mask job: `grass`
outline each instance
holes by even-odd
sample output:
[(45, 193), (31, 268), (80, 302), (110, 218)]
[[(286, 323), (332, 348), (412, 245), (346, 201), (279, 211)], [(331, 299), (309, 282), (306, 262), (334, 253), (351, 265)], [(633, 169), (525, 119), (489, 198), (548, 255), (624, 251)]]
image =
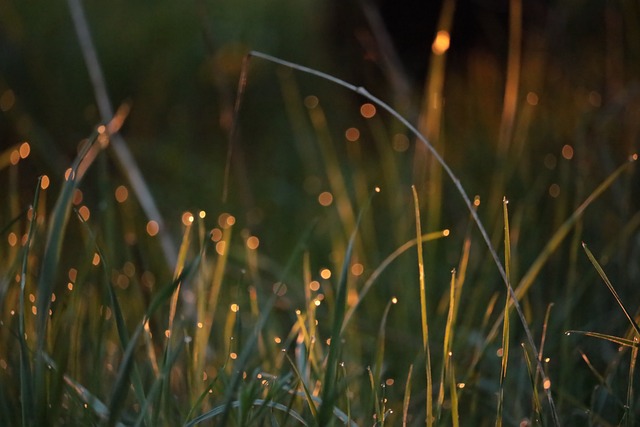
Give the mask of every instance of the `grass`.
[[(20, 168), (33, 159), (20, 143), (0, 152), (0, 171), (6, 181), (0, 227), (0, 425), (87, 425), (132, 426), (181, 425), (295, 426), (633, 425), (638, 416), (636, 365), (640, 332), (632, 285), (637, 279), (632, 260), (617, 254), (637, 251), (638, 206), (633, 204), (636, 154), (616, 166), (599, 162), (595, 174), (567, 152), (553, 156), (554, 167), (536, 173), (535, 145), (526, 140), (532, 113), (518, 94), (527, 75), (521, 67), (521, 2), (511, 1), (509, 51), (502, 113), (498, 122), (497, 171), (481, 181), (480, 190), (490, 200), (470, 196), (475, 185), (447, 145), (462, 123), (447, 123), (446, 105), (429, 102), (447, 92), (447, 56), (434, 50), (419, 126), (368, 90), (312, 68), (252, 50), (242, 63), (228, 136), (229, 146), (219, 179), (221, 201), (213, 210), (179, 206), (180, 218), (160, 218), (161, 199), (147, 181), (124, 139), (129, 112), (128, 103), (114, 113), (81, 3), (68, 1), (92, 79), (102, 123), (81, 145), (64, 175), (41, 176), (35, 183)], [(242, 132), (254, 124), (251, 103), (262, 96), (252, 82), (276, 69), (270, 84), (281, 87), (281, 110), (297, 139), (294, 146), (276, 149), (260, 170), (241, 163), (250, 148)], [(256, 208), (236, 201), (251, 198), (240, 179), (261, 183), (283, 172), (276, 159), (287, 151), (285, 165), (301, 177), (262, 187), (281, 207), (262, 224), (250, 221)], [(437, 27), (448, 34), (452, 31), (453, 2), (447, 2)], [(340, 118), (344, 107), (350, 132), (343, 144)], [(197, 188), (192, 205), (204, 204), (211, 195)], [(356, 106), (340, 107), (331, 102), (357, 95)], [(604, 256), (593, 254), (582, 241), (592, 242)], [(324, 96), (301, 96), (309, 86)], [(411, 170), (422, 159), (429, 170)], [(612, 234), (611, 217), (622, 231)], [(501, 213), (495, 196), (503, 197)]]

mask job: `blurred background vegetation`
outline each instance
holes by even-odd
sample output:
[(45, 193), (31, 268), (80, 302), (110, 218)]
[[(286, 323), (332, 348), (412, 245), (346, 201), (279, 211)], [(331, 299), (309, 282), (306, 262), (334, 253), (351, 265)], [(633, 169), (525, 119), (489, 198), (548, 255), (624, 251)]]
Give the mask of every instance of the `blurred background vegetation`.
[[(601, 182), (638, 150), (640, 126), (640, 5), (626, 0), (604, 2), (587, 0), (522, 2), (519, 48), (510, 47), (514, 1), (314, 1), (265, 0), (84, 2), (85, 12), (112, 104), (131, 108), (120, 132), (146, 180), (176, 248), (183, 230), (182, 213), (205, 211), (208, 228), (218, 227), (219, 214), (233, 214), (240, 236), (258, 235), (264, 271), (261, 286), (269, 290), (310, 222), (319, 221), (308, 246), (314, 279), (325, 266), (337, 276), (354, 219), (376, 184), (383, 188), (365, 220), (355, 260), (365, 268), (349, 282), (353, 290), (396, 248), (415, 236), (410, 185), (417, 185), (424, 215), (424, 232), (451, 229), (451, 237), (427, 247), (430, 305), (436, 332), (445, 324), (450, 269), (457, 267), (470, 217), (454, 188), (426, 152), (400, 124), (382, 111), (367, 119), (359, 110), (366, 100), (333, 84), (255, 58), (251, 60), (233, 148), (227, 199), (222, 198), (239, 74), (246, 54), (252, 49), (324, 71), (370, 90), (419, 126), (441, 152), (471, 196), (480, 196), (479, 212), (499, 249), (502, 244), (502, 196), (511, 200), (514, 277), (520, 278), (560, 225)], [(5, 225), (32, 201), (37, 176), (47, 174), (51, 206), (81, 142), (102, 122), (67, 3), (0, 0), (0, 198), (0, 227)], [(636, 171), (625, 174), (597, 201), (541, 271), (524, 304), (538, 337), (548, 303), (555, 303), (548, 350), (562, 367), (580, 362), (574, 341), (562, 335), (565, 329), (586, 329), (624, 335), (627, 322), (576, 245), (583, 239), (594, 249), (628, 307), (640, 307), (639, 177)], [(355, 321), (364, 354), (352, 356), (364, 368), (371, 360), (379, 318), (388, 299), (398, 295), (402, 309), (390, 311), (388, 340), (392, 347), (387, 375), (401, 381), (420, 349), (416, 259), (411, 253), (383, 275)], [(476, 231), (472, 231), (472, 252), (463, 303), (460, 349), (475, 345), (487, 302), (505, 289)], [(101, 223), (109, 214), (115, 189), (129, 179), (110, 147), (82, 182), (83, 205), (90, 209), (92, 222)], [(115, 267), (134, 258), (160, 280), (171, 279), (172, 265), (164, 260), (157, 243), (140, 231), (140, 251), (105, 245)], [(575, 385), (563, 376), (560, 394), (579, 407), (588, 406), (596, 379), (583, 372)], [(302, 287), (291, 286), (279, 313), (281, 334), (295, 321), (294, 309), (305, 303)], [(585, 340), (581, 344), (599, 370), (611, 365), (616, 351), (612, 345)], [(133, 202), (116, 227), (142, 230), (149, 219)], [(239, 254), (228, 271), (236, 293), (243, 293), (245, 260)], [(31, 148), (28, 157), (14, 163), (10, 154), (26, 140)], [(438, 52), (437, 31), (446, 32), (446, 47)], [(489, 358), (485, 369), (495, 376), (500, 366)], [(71, 264), (76, 255), (71, 248), (65, 255)], [(330, 203), (318, 198), (325, 192), (332, 194)], [(400, 385), (389, 396), (402, 396)], [(492, 388), (478, 380), (475, 388)], [(69, 233), (81, 233), (75, 224)]]

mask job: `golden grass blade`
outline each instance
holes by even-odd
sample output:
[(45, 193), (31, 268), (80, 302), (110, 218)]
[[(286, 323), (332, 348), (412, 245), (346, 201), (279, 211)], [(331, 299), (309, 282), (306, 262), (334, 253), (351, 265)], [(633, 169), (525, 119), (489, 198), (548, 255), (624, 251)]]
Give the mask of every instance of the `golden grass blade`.
[[(501, 427), (502, 423), (504, 400), (504, 383), (506, 378), (508, 365), (510, 338), (510, 327), (509, 314), (510, 300), (509, 295), (506, 296), (503, 320), (502, 345), (501, 369), (496, 422), (496, 427)], [(510, 280), (511, 262), (510, 231), (509, 226), (508, 205), (508, 201), (505, 196), (503, 200), (504, 234), (505, 270), (507, 275), (507, 279)]]
[(405, 427), (407, 426), (409, 411), (409, 406), (410, 402), (412, 377), (413, 364), (411, 364), (407, 375), (407, 379), (405, 387), (405, 392), (403, 400), (403, 407), (402, 426)]
[(456, 301), (456, 270), (454, 269), (451, 273), (449, 300), (449, 307), (443, 343), (443, 360), (440, 378), (440, 384), (436, 411), (438, 421), (440, 419), (445, 397), (445, 379), (449, 378), (450, 372), (451, 351), (453, 339), (455, 323)]
[(634, 318), (626, 308), (604, 271), (584, 242), (583, 241), (582, 245), (590, 261), (602, 279), (620, 307), (629, 321), (635, 332), (640, 339), (640, 328), (634, 319)]
[(308, 389), (303, 377), (302, 376), (295, 363), (291, 359), (289, 355), (285, 353), (286, 358), (289, 362), (302, 387), (305, 399), (314, 419), (318, 419), (318, 413), (317, 408)]
[(449, 371), (448, 369), (449, 383), (450, 395), (451, 407), (452, 427), (459, 427), (459, 407), (458, 390), (455, 378), (455, 369), (452, 360), (452, 356), (449, 356), (448, 359)]
[(415, 186), (412, 186), (415, 214), (417, 241), (418, 267), (419, 271), (420, 292), (421, 312), (421, 321), (422, 331), (423, 349), (425, 353), (426, 361), (426, 380), (427, 384), (426, 397), (426, 423), (427, 427), (432, 426), (435, 420), (433, 413), (433, 392), (430, 351), (429, 346), (429, 337), (426, 298), (424, 263), (422, 247), (422, 238), (420, 208), (417, 192)]
[(588, 331), (573, 330), (565, 331), (565, 335), (570, 335), (575, 334), (587, 336), (611, 342), (615, 344), (623, 346), (632, 348), (637, 345), (633, 340), (628, 339), (610, 335), (596, 332)]

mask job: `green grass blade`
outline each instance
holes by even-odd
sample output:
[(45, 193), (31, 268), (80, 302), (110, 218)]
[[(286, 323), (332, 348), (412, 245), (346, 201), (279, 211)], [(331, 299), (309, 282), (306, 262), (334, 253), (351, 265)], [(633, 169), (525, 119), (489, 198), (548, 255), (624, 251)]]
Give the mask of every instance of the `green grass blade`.
[(349, 273), (349, 268), (359, 226), (365, 209), (370, 205), (374, 192), (370, 197), (368, 203), (360, 212), (346, 250), (340, 276), (337, 287), (332, 330), (331, 341), (327, 358), (322, 394), (322, 402), (318, 416), (318, 425), (323, 426), (328, 425), (338, 393), (337, 386), (337, 373), (338, 359), (341, 353), (341, 333), (345, 316), (347, 297), (347, 281)]
[[(94, 132), (82, 149), (67, 172), (66, 178), (53, 210), (51, 216), (45, 249), (42, 260), (42, 266), (38, 283), (37, 302), (37, 311), (40, 315), (36, 318), (37, 344), (36, 358), (39, 359), (46, 346), (46, 327), (48, 320), (48, 314), (51, 303), (51, 297), (55, 282), (66, 228), (71, 208), (74, 191), (77, 187), (78, 183), (77, 171), (80, 164), (97, 139), (98, 133)], [(36, 418), (39, 424), (44, 424), (47, 416), (46, 369), (43, 362), (36, 363), (35, 376)]]
[(427, 427), (432, 426), (434, 421), (433, 408), (433, 390), (431, 364), (431, 359), (429, 345), (429, 337), (426, 294), (425, 283), (424, 262), (422, 245), (421, 219), (419, 202), (417, 192), (415, 186), (412, 186), (415, 214), (417, 241), (418, 267), (419, 271), (420, 294), (421, 316), (421, 320), (423, 349), (425, 353), (426, 361), (425, 369), (426, 373), (426, 423)]
[(294, 371), (294, 372), (298, 379), (302, 387), (304, 395), (310, 410), (314, 419), (317, 419), (318, 415), (318, 411), (306, 384), (302, 376), (295, 363), (293, 362), (288, 354), (285, 354), (286, 357)]
[(620, 307), (629, 321), (631, 325), (636, 333), (637, 337), (640, 338), (640, 328), (636, 322), (633, 317), (627, 309), (602, 268), (584, 242), (582, 244), (583, 248), (586, 253), (588, 258), (602, 279)]
[(449, 369), (452, 368), (449, 363), (451, 359), (451, 352), (455, 325), (456, 299), (456, 270), (454, 269), (451, 273), (449, 300), (449, 306), (443, 342), (443, 360), (440, 377), (440, 383), (437, 404), (437, 419), (441, 420), (441, 412), (444, 404), (445, 394), (445, 380), (449, 375)]
[[(264, 306), (257, 321), (252, 333), (240, 354), (234, 366), (236, 368), (229, 384), (226, 389), (225, 396), (226, 401), (222, 415), (221, 425), (226, 425), (230, 412), (236, 391), (242, 379), (242, 371), (254, 353), (254, 348), (278, 297), (278, 293), (279, 289), (276, 289)], [(294, 267), (294, 262), (300, 254), (304, 251), (306, 243), (315, 227), (317, 222), (313, 221), (307, 228), (299, 240), (282, 273), (280, 284), (288, 277), (290, 270)]]
[[(23, 426), (33, 425), (34, 403), (34, 386), (28, 347), (26, 333), (24, 312), (25, 308), (25, 297), (27, 273), (28, 260), (37, 224), (37, 216), (38, 206), (42, 177), (39, 177), (35, 192), (33, 204), (31, 208), (32, 213), (28, 232), (27, 243), (23, 252), (22, 264), (20, 276), (19, 317), (20, 368), (20, 387), (21, 399), (22, 421)], [(48, 317), (48, 314), (41, 314), (41, 316)]]
[[(111, 271), (109, 259), (106, 256), (106, 254), (98, 243), (95, 235), (80, 213), (74, 208), (76, 215), (94, 244), (95, 250), (101, 260), (103, 276), (103, 280), (106, 287), (113, 315), (115, 319), (116, 327), (122, 350), (129, 346), (129, 338), (127, 329), (124, 318), (124, 314), (114, 289), (110, 281), (109, 272)], [(145, 402), (146, 400), (144, 389), (141, 377), (137, 366), (134, 361), (132, 380), (136, 396), (139, 402)]]

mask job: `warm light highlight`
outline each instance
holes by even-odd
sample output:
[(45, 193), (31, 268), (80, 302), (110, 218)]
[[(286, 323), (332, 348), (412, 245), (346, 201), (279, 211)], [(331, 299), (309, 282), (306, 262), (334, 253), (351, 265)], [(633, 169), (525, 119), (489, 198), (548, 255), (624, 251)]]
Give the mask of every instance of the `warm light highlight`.
[(318, 291), (320, 288), (320, 284), (319, 282), (314, 280), (315, 281), (310, 282), (309, 285), (310, 290), (316, 292), (314, 291)]
[(115, 193), (115, 197), (117, 202), (119, 203), (123, 203), (127, 200), (128, 196), (128, 190), (126, 186), (122, 185), (121, 185), (116, 188)]
[(254, 250), (258, 248), (260, 243), (258, 238), (255, 236), (251, 236), (247, 239), (246, 243), (247, 247), (252, 250)]
[(230, 310), (235, 313), (237, 313), (239, 310), (239, 305), (235, 303), (234, 303), (230, 305)]
[(50, 180), (48, 176), (47, 175), (43, 175), (41, 181), (41, 185), (40, 185), (42, 190), (46, 190), (49, 186), (50, 184)]
[(376, 108), (373, 104), (369, 103), (366, 103), (361, 105), (360, 110), (360, 114), (365, 118), (369, 119), (373, 117), (376, 113)]
[(402, 134), (395, 134), (392, 140), (392, 148), (397, 152), (402, 152), (406, 151), (409, 147), (410, 141), (409, 143), (409, 139), (406, 135)]
[(312, 109), (317, 107), (319, 103), (319, 101), (317, 97), (313, 95), (308, 95), (304, 100), (304, 104), (308, 109)]
[(358, 276), (362, 275), (364, 271), (364, 267), (363, 264), (359, 263), (354, 263), (351, 267), (351, 272), (354, 276)]
[(29, 156), (30, 152), (30, 146), (28, 142), (24, 142), (20, 145), (19, 150), (19, 154), (22, 159), (25, 159)]
[(324, 268), (320, 270), (320, 275), (323, 279), (327, 280), (327, 279), (331, 278), (332, 273), (331, 272), (328, 268)]
[(146, 227), (146, 231), (148, 235), (153, 237), (157, 235), (159, 231), (159, 225), (157, 221), (151, 220), (147, 223)]
[(90, 216), (90, 211), (88, 207), (86, 206), (81, 206), (78, 211), (78, 212), (81, 217), (85, 222), (89, 220)]
[(8, 89), (4, 91), (0, 97), (0, 111), (5, 112), (9, 111), (14, 105), (15, 103), (15, 96), (14, 92), (10, 89)]
[(326, 207), (331, 205), (333, 201), (333, 196), (330, 192), (326, 191), (321, 193), (318, 197), (318, 201), (321, 205)]
[(95, 266), (99, 265), (100, 261), (100, 257), (98, 253), (94, 253), (93, 260), (92, 259), (92, 264)]
[(432, 45), (432, 52), (436, 55), (441, 55), (445, 53), (449, 49), (450, 45), (450, 33), (444, 30), (441, 30), (437, 32), (436, 36)]
[(359, 138), (360, 136), (360, 132), (357, 128), (353, 127), (349, 128), (345, 131), (345, 137), (348, 141), (352, 142), (356, 142)]
[(194, 220), (194, 215), (190, 212), (187, 211), (183, 213), (181, 218), (183, 225), (188, 226), (192, 224)]
[(570, 160), (572, 159), (574, 155), (574, 151), (573, 147), (567, 144), (562, 147), (562, 155), (565, 159)]
[(211, 239), (213, 242), (217, 242), (221, 240), (222, 236), (222, 231), (218, 228), (214, 228), (211, 232)]

